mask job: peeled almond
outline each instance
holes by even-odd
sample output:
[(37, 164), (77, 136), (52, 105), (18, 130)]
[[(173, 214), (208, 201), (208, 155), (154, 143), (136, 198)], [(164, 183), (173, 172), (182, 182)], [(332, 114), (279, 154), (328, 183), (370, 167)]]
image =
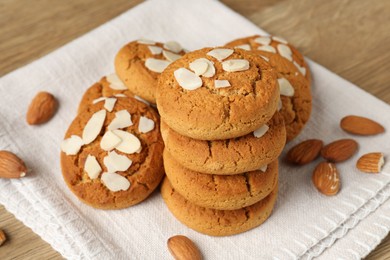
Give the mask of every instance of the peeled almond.
[(121, 110), (115, 113), (115, 117), (111, 122), (108, 127), (108, 130), (112, 130), (125, 128), (130, 126), (133, 125), (133, 122), (132, 122), (130, 113), (126, 110)]
[(279, 78), (278, 80), (280, 92), (280, 95), (291, 97), (294, 96), (295, 91), (294, 90), (293, 86), (291, 84), (287, 79), (283, 78)]
[(120, 138), (111, 131), (107, 131), (103, 136), (100, 143), (101, 148), (106, 151), (110, 151), (113, 149), (122, 142), (122, 139)]
[(222, 61), (228, 57), (233, 54), (234, 50), (230, 49), (219, 48), (215, 49), (214, 49), (208, 52), (207, 55), (211, 56), (218, 60), (218, 61)]
[(78, 136), (74, 135), (71, 135), (71, 137), (66, 139), (61, 142), (61, 150), (67, 155), (76, 155), (79, 151), (81, 147), (84, 143), (82, 139)]
[(157, 59), (151, 58), (147, 58), (145, 62), (145, 66), (150, 70), (154, 72), (159, 73), (163, 72), (170, 63), (169, 61)]
[(257, 43), (263, 45), (269, 45), (271, 42), (271, 38), (270, 38), (266, 36), (264, 37), (259, 37), (253, 40)]
[(180, 86), (185, 89), (190, 90), (194, 90), (202, 86), (203, 83), (201, 78), (194, 73), (185, 68), (180, 68), (176, 70), (175, 70), (174, 74), (175, 78)]
[(259, 138), (263, 136), (269, 129), (270, 128), (266, 125), (264, 125), (262, 126), (253, 132), (254, 136), (257, 138)]
[(84, 165), (84, 169), (85, 171), (88, 175), (90, 179), (96, 179), (99, 175), (101, 173), (102, 169), (97, 160), (95, 156), (89, 155), (88, 155)]
[(130, 183), (127, 178), (124, 177), (116, 173), (108, 173), (104, 172), (101, 177), (101, 180), (104, 185), (111, 191), (116, 192), (121, 190), (125, 191), (129, 189), (130, 185)]
[(123, 140), (122, 141), (122, 142), (114, 148), (124, 153), (131, 154), (137, 152), (141, 149), (141, 143), (139, 139), (134, 135), (125, 131), (119, 130), (113, 130), (113, 133)]
[(236, 72), (241, 71), (248, 70), (250, 66), (249, 65), (249, 61), (244, 59), (232, 59), (222, 62), (222, 66), (225, 71), (230, 72)]
[(127, 90), (127, 88), (124, 84), (116, 74), (111, 74), (106, 77), (106, 80), (110, 83), (109, 86), (111, 88), (115, 90)]
[(141, 116), (139, 122), (139, 124), (138, 129), (140, 133), (146, 133), (154, 129), (155, 125), (154, 121), (153, 120), (143, 116)]
[(105, 111), (104, 109), (94, 113), (85, 126), (82, 135), (82, 137), (84, 144), (88, 144), (95, 140), (101, 131), (103, 125), (106, 117), (106, 109)]

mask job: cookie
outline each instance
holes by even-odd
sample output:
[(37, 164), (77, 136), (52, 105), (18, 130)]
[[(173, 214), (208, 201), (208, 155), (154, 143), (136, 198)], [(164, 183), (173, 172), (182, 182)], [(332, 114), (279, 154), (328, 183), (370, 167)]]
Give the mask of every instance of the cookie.
[[(274, 68), (277, 73), (281, 96), (281, 102), (280, 113), (283, 115), (285, 122), (287, 134), (287, 142), (288, 142), (295, 138), (302, 130), (308, 121), (310, 117), (312, 106), (312, 100), (310, 84), (306, 78), (304, 77), (293, 63), (279, 54), (261, 50), (254, 50), (258, 45), (255, 41), (256, 37), (251, 37), (235, 41), (228, 44), (229, 47), (237, 46), (251, 46), (253, 54), (254, 53), (261, 56), (268, 61), (270, 65)], [(269, 37), (264, 39), (270, 39)]]
[(61, 166), (64, 179), (71, 191), (83, 202), (93, 207), (103, 209), (116, 209), (125, 208), (138, 203), (147, 198), (158, 185), (164, 175), (162, 155), (164, 145), (159, 130), (159, 118), (157, 114), (152, 108), (141, 102), (129, 97), (110, 97), (102, 100), (85, 108), (72, 122), (65, 135), (65, 139), (61, 145)]
[(204, 234), (214, 236), (227, 236), (241, 233), (254, 228), (260, 225), (270, 216), (277, 197), (277, 187), (264, 199), (250, 206), (241, 209), (233, 210), (218, 210), (201, 207), (189, 202), (183, 197), (172, 187), (167, 178), (165, 178), (161, 187), (161, 194), (170, 211), (178, 220), (192, 229)]
[(213, 140), (233, 138), (249, 134), (270, 120), (277, 108), (279, 97), (279, 90), (276, 79), (276, 74), (269, 64), (260, 57), (245, 50), (229, 48), (205, 48), (187, 54), (167, 67), (158, 79), (157, 105), (160, 115), (168, 126), (179, 134), (201, 140)]
[(275, 36), (255, 35), (253, 36), (237, 39), (233, 41), (226, 44), (226, 46), (238, 46), (246, 50), (260, 50), (272, 53), (276, 53), (282, 56), (291, 62), (296, 67), (300, 74), (306, 78), (310, 85), (311, 79), (311, 73), (309, 68), (303, 56), (295, 47), (290, 44), (284, 39), (280, 37)]
[(117, 74), (131, 92), (137, 95), (155, 105), (155, 95), (157, 84), (157, 79), (160, 74), (170, 63), (179, 58), (185, 53), (182, 47), (178, 43), (174, 42), (160, 43), (148, 40), (139, 40), (128, 43), (120, 49), (115, 58), (115, 69)]
[(268, 164), (277, 159), (285, 145), (286, 139), (286, 131), (283, 118), (279, 113), (275, 113), (271, 120), (265, 124), (267, 127), (263, 126), (267, 131), (261, 136), (256, 137), (253, 132), (244, 136), (232, 139), (208, 141), (194, 139), (181, 135), (170, 129), (164, 121), (161, 121), (161, 133), (165, 144), (165, 148), (175, 159), (179, 163), (185, 167), (193, 171), (204, 173), (222, 175), (231, 175), (256, 170), (263, 166)]
[(239, 209), (253, 204), (263, 199), (270, 194), (277, 184), (278, 178), (278, 161), (276, 160), (265, 166), (264, 168), (242, 174), (230, 175), (215, 175), (196, 172), (185, 168), (179, 164), (167, 150), (164, 150), (164, 165), (166, 174), (171, 184), (177, 192), (190, 202), (202, 207), (223, 210), (230, 210)]

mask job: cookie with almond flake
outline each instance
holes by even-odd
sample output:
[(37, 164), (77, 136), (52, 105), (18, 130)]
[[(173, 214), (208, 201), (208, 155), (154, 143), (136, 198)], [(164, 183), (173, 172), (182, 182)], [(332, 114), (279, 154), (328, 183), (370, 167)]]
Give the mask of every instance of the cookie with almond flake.
[(155, 94), (157, 86), (157, 78), (161, 73), (169, 64), (182, 56), (185, 52), (179, 43), (171, 41), (166, 43), (161, 43), (148, 40), (137, 40), (127, 44), (120, 49), (115, 58), (115, 69), (117, 74), (131, 92), (137, 95), (155, 105)]
[(61, 166), (64, 179), (69, 188), (81, 201), (93, 207), (103, 209), (117, 209), (129, 207), (142, 201), (148, 197), (159, 184), (164, 174), (162, 155), (164, 145), (159, 130), (160, 126), (158, 114), (153, 108), (131, 97), (108, 97), (88, 106), (76, 116), (66, 133), (64, 140), (61, 144)]
[(277, 198), (278, 187), (276, 187), (268, 196), (256, 203), (250, 206), (235, 210), (218, 210), (201, 207), (188, 201), (174, 189), (167, 178), (165, 178), (161, 187), (161, 194), (168, 208), (177, 219), (185, 225), (194, 230), (207, 235), (216, 236), (227, 236), (242, 233), (258, 226), (265, 222), (271, 214)]

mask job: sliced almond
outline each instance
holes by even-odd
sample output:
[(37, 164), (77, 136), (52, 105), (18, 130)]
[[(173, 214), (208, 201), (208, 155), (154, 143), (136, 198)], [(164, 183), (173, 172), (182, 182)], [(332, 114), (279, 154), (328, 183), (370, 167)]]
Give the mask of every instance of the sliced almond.
[(371, 153), (365, 154), (359, 158), (356, 164), (356, 167), (361, 171), (367, 173), (377, 173), (381, 172), (382, 167), (384, 164), (384, 158), (383, 153), (377, 152), (373, 152), (375, 153)]
[(154, 72), (159, 73), (163, 72), (166, 68), (171, 62), (164, 60), (157, 59), (151, 58), (147, 58), (145, 62), (145, 66), (150, 70)]
[(28, 124), (32, 125), (36, 125), (44, 123), (50, 120), (53, 116), (57, 109), (58, 104), (56, 99), (55, 98), (51, 93), (45, 92), (39, 92), (33, 99), (30, 104), (27, 111), (26, 120)]
[(253, 134), (256, 138), (260, 138), (269, 130), (269, 126), (268, 125), (264, 125), (262, 126), (253, 132)]
[(98, 103), (106, 100), (106, 97), (100, 97), (98, 98), (93, 100), (92, 103), (93, 104), (97, 104)]
[(140, 133), (148, 133), (148, 132), (153, 130), (155, 126), (155, 124), (153, 120), (143, 116), (141, 116), (139, 122), (139, 124), (138, 129)]
[(230, 87), (231, 85), (229, 81), (227, 80), (215, 80), (214, 83), (214, 87), (217, 88), (221, 88)]
[(67, 155), (75, 155), (77, 154), (84, 143), (82, 139), (82, 138), (76, 135), (71, 135), (71, 137), (66, 139), (61, 142), (61, 150)]
[(176, 70), (175, 70), (174, 74), (175, 78), (180, 86), (185, 89), (190, 90), (194, 90), (201, 87), (203, 83), (201, 78), (194, 73), (189, 70), (185, 68), (180, 68)]
[(279, 97), (277, 110), (280, 111), (282, 109), (283, 105), (281, 98)]
[(288, 46), (284, 44), (278, 44), (277, 47), (279, 54), (287, 59), (291, 61), (293, 60), (292, 57), (292, 52), (289, 46)]
[(198, 76), (202, 75), (203, 74), (207, 71), (208, 67), (208, 62), (203, 58), (199, 58), (201, 59), (197, 59), (189, 64), (190, 69)]
[(122, 171), (127, 171), (128, 169), (132, 164), (132, 160), (131, 160), (127, 157), (123, 155), (118, 154), (114, 151), (112, 151), (108, 153), (108, 154), (103, 160), (108, 172), (113, 173), (113, 172)]
[(141, 143), (139, 139), (134, 135), (128, 132), (120, 130), (113, 130), (113, 133), (123, 140), (122, 141), (121, 143), (114, 148), (124, 153), (131, 154), (137, 152), (139, 152), (141, 148)]
[(147, 39), (140, 39), (136, 41), (138, 42), (136, 43), (150, 45), (155, 45), (156, 43), (157, 42)]
[(168, 239), (167, 244), (170, 252), (174, 258), (176, 260), (201, 260), (202, 256), (199, 250), (195, 244), (188, 237), (180, 235), (176, 235)]
[(130, 186), (130, 183), (127, 178), (124, 177), (116, 173), (108, 173), (104, 172), (101, 177), (101, 180), (104, 185), (111, 191), (115, 192), (123, 190), (124, 191), (128, 190)]
[(265, 165), (259, 168), (259, 170), (263, 172), (266, 172), (268, 167), (268, 165)]
[(351, 115), (350, 115), (343, 118), (340, 123), (340, 127), (345, 131), (352, 134), (368, 136), (366, 135), (374, 135), (382, 133), (385, 131), (384, 127), (375, 121), (371, 120), (371, 119), (359, 116)]
[(148, 46), (148, 48), (150, 51), (152, 55), (158, 55), (162, 53), (163, 49), (161, 47), (155, 46)]
[(106, 98), (105, 101), (104, 107), (108, 112), (112, 112), (113, 109), (117, 100), (116, 98)]
[(245, 44), (241, 45), (235, 46), (235, 48), (243, 49), (249, 51), (251, 50), (251, 46), (248, 44)]
[(310, 139), (305, 141), (304, 141), (296, 145), (289, 150), (287, 154), (287, 161), (294, 164), (301, 165), (307, 164), (315, 160), (319, 155), (323, 146), (323, 142), (321, 140), (315, 139)]
[(85, 126), (83, 130), (82, 137), (84, 144), (88, 144), (95, 140), (101, 131), (103, 125), (106, 117), (106, 110), (103, 109), (93, 114)]
[(295, 91), (293, 87), (289, 81), (287, 79), (283, 78), (279, 78), (278, 81), (280, 91), (280, 95), (291, 97), (294, 96)]
[(268, 62), (270, 61), (269, 58), (262, 55), (260, 55), (261, 58)]
[(217, 49), (213, 49), (206, 54), (212, 57), (213, 57), (219, 61), (222, 61), (227, 58), (231, 55), (233, 54), (234, 50), (230, 49), (218, 48)]
[(112, 130), (125, 128), (130, 126), (133, 125), (133, 122), (132, 122), (130, 113), (126, 110), (121, 110), (115, 113), (115, 117), (111, 122), (108, 127), (108, 130)]
[(305, 67), (301, 67), (296, 61), (293, 61), (293, 63), (297, 68), (303, 76), (306, 76), (306, 68)]
[(149, 106), (150, 106), (150, 103), (144, 99), (139, 96), (135, 95), (134, 96), (135, 99), (144, 103)]
[(261, 36), (253, 40), (257, 43), (263, 45), (269, 45), (271, 42), (271, 38), (270, 38), (266, 36)]
[(341, 186), (340, 181), (339, 172), (338, 172), (336, 167), (333, 163), (327, 162), (320, 162), (322, 163), (318, 164), (313, 173), (312, 177), (312, 181), (314, 185), (319, 191), (325, 195), (330, 196), (336, 195), (339, 191)]
[(272, 46), (268, 45), (263, 45), (265, 46), (260, 46), (257, 48), (258, 50), (267, 52), (276, 53), (276, 49)]
[(103, 150), (107, 151), (111, 151), (113, 149), (122, 142), (122, 139), (116, 135), (111, 131), (107, 131), (103, 136), (100, 142), (100, 146)]
[(277, 41), (284, 44), (288, 44), (287, 40), (284, 39), (284, 38), (276, 36), (272, 36), (272, 40)]
[(342, 139), (333, 142), (323, 147), (321, 151), (321, 156), (329, 161), (334, 162), (341, 162), (346, 160), (353, 156), (356, 152), (358, 148), (358, 144), (355, 140), (351, 139)]
[(101, 173), (102, 169), (95, 156), (89, 155), (88, 155), (85, 162), (84, 167), (85, 172), (87, 173), (90, 179), (96, 179), (99, 175)]
[(169, 51), (165, 51), (164, 49), (163, 54), (163, 55), (168, 61), (173, 62), (181, 58), (182, 56)]
[(110, 84), (109, 85), (110, 88), (116, 90), (127, 90), (127, 88), (119, 77), (114, 73), (107, 76), (106, 79)]
[(18, 156), (11, 152), (3, 150), (4, 151), (0, 151), (0, 178), (20, 178), (26, 176), (27, 170), (25, 163)]
[(174, 41), (169, 41), (164, 44), (164, 48), (171, 51), (175, 53), (179, 53), (183, 49), (181, 45), (178, 42)]
[(128, 97), (124, 94), (121, 93), (113, 95), (116, 97), (126, 97), (124, 98)]
[(248, 70), (250, 66), (249, 63), (249, 61), (244, 59), (231, 59), (223, 62), (222, 61), (222, 66), (225, 71), (230, 72), (235, 72)]

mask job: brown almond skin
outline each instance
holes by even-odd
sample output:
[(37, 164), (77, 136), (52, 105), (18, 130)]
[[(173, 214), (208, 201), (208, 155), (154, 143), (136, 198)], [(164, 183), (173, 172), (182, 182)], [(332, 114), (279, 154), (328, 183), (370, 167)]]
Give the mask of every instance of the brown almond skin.
[(327, 162), (320, 162), (322, 163), (318, 164), (313, 173), (312, 177), (312, 181), (314, 185), (317, 189), (319, 191), (323, 194), (329, 196), (331, 196), (335, 195), (339, 192), (341, 184), (340, 185), (340, 180), (339, 173), (336, 167), (333, 163)]
[(47, 92), (39, 92), (30, 103), (27, 113), (26, 118), (27, 123), (31, 125), (36, 125), (44, 123), (50, 120), (56, 112), (58, 104), (57, 101), (53, 95)]
[(358, 149), (358, 144), (355, 140), (351, 139), (341, 139), (336, 141), (335, 141), (323, 147), (321, 151), (321, 156), (325, 159), (331, 162), (340, 162), (344, 161), (348, 159), (354, 155)]
[(167, 245), (170, 252), (174, 258), (174, 259), (179, 260), (201, 260), (202, 256), (199, 250), (195, 244), (190, 239), (185, 236), (180, 235), (176, 235), (168, 239)]
[(368, 118), (362, 117), (360, 116), (351, 115), (344, 117), (340, 122), (340, 127), (345, 131), (351, 134), (367, 136), (368, 135), (374, 135), (382, 133), (385, 131), (384, 127), (380, 124)]
[(319, 155), (323, 146), (323, 142), (321, 140), (315, 139), (310, 139), (302, 142), (291, 148), (288, 152), (286, 158), (289, 163), (300, 165), (308, 164), (309, 163), (316, 159)]
[(25, 176), (27, 172), (27, 169), (24, 162), (17, 156), (9, 151), (6, 151), (2, 150), (4, 151), (0, 151), (0, 178), (20, 178)]
[(356, 166), (361, 172), (368, 173), (379, 173), (381, 170), (382, 165), (380, 165), (380, 161), (383, 160), (383, 153), (377, 152), (373, 152), (375, 153), (368, 153), (361, 156), (358, 160), (356, 164)]
[(3, 230), (0, 230), (0, 246), (4, 244), (4, 243), (7, 239), (5, 234)]

